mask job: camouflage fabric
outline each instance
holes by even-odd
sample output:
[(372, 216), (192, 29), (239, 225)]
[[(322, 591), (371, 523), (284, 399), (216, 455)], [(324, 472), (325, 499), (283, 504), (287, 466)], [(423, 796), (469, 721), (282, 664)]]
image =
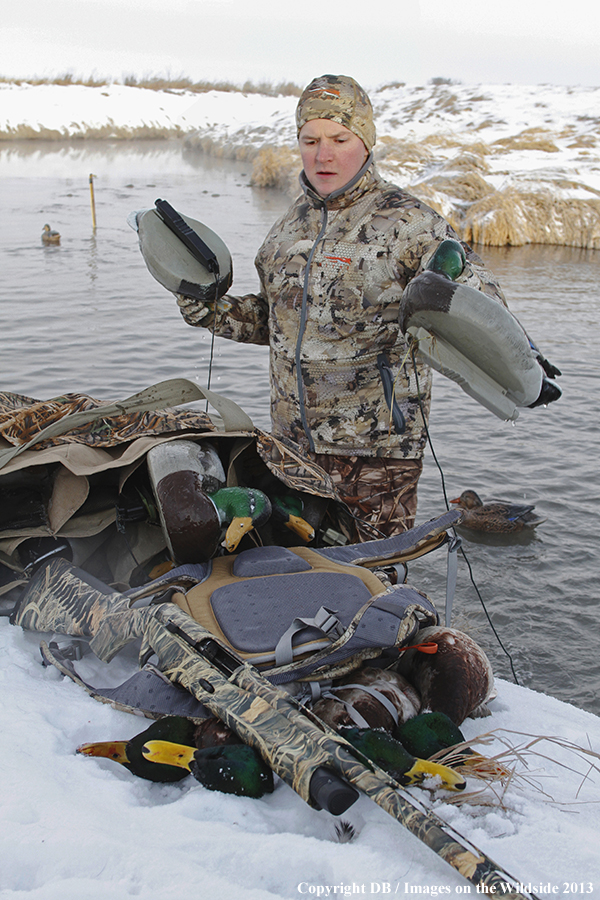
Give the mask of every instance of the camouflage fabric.
[[(270, 344), (272, 430), (277, 437), (288, 438), (305, 450), (326, 454), (413, 459), (422, 457), (426, 440), (414, 368), (398, 324), (400, 298), (407, 283), (424, 269), (443, 239), (459, 237), (442, 217), (413, 196), (381, 178), (371, 165), (352, 187), (331, 199), (321, 199), (301, 175), (303, 193), (271, 230), (257, 255), (256, 264), (261, 283), (261, 293), (238, 298), (229, 295), (218, 304), (215, 333), (237, 341)], [(504, 302), (500, 289), (477, 255), (465, 244), (467, 266), (457, 280)], [(199, 302), (179, 296), (180, 309), (188, 324), (213, 327), (213, 310)], [(429, 412), (431, 381), (428, 367), (416, 364), (424, 414)]]
[(370, 541), (382, 535), (392, 536), (413, 527), (417, 508), (417, 485), (423, 466), (422, 459), (403, 460), (354, 456), (350, 457), (318, 454), (315, 460), (331, 477), (340, 497), (346, 503), (354, 517), (355, 534), (348, 535), (351, 541)]
[[(74, 428), (57, 437), (42, 440), (36, 446), (37, 450), (66, 443), (78, 443), (99, 447), (111, 447), (143, 436), (167, 434), (188, 431), (214, 431), (214, 426), (209, 416), (201, 411), (178, 409), (165, 410), (140, 413), (127, 413), (122, 415), (102, 417), (86, 425)], [(9, 392), (0, 392), (0, 436), (15, 446), (26, 444), (38, 433), (54, 422), (74, 413), (103, 407), (102, 403), (83, 394), (72, 393), (46, 401), (39, 401), (22, 395)]]
[(363, 141), (367, 150), (371, 150), (376, 140), (376, 131), (373, 119), (373, 110), (368, 96), (356, 81), (348, 76), (324, 75), (313, 80), (304, 91), (300, 98), (296, 112), (296, 122), (298, 134), (305, 123), (315, 119), (327, 119), (335, 121), (349, 129)]

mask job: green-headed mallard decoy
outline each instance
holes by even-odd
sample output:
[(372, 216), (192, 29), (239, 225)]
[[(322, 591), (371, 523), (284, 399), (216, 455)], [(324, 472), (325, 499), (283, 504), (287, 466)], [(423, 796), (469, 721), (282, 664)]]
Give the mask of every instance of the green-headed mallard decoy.
[(267, 496), (257, 489), (238, 486), (226, 487), (226, 476), (217, 452), (209, 441), (177, 440), (156, 445), (147, 454), (148, 471), (168, 549), (174, 561), (178, 564), (205, 562), (218, 553), (220, 543), (231, 553), (235, 550), (244, 534), (266, 521), (271, 513), (271, 505)]
[(466, 783), (463, 777), (447, 766), (413, 756), (401, 743), (386, 732), (374, 729), (364, 729), (351, 727), (341, 729), (340, 733), (359, 751), (386, 771), (402, 785), (422, 784), (428, 777), (439, 777), (443, 788), (456, 791), (464, 790)]
[(242, 744), (207, 747), (200, 749), (166, 741), (149, 740), (143, 748), (143, 754), (150, 765), (178, 766), (186, 774), (190, 771), (200, 783), (208, 789), (256, 799), (274, 790), (273, 773), (255, 750), (248, 745)]
[(256, 489), (237, 486), (222, 488), (212, 494), (208, 495), (217, 510), (221, 526), (227, 529), (221, 545), (230, 552), (234, 552), (243, 536), (255, 528), (267, 521), (271, 514), (272, 508), (269, 498), (263, 492)]
[(461, 496), (450, 501), (463, 510), (463, 518), (459, 524), (473, 530), (495, 533), (508, 533), (520, 531), (526, 528), (534, 527), (545, 520), (533, 512), (535, 505), (520, 505), (502, 500), (494, 500), (484, 503), (474, 490), (462, 491)]
[(110, 741), (84, 744), (78, 747), (76, 752), (84, 755), (111, 759), (120, 764), (136, 775), (151, 781), (167, 783), (179, 781), (188, 774), (179, 767), (172, 765), (162, 765), (147, 761), (142, 753), (142, 748), (148, 740), (174, 740), (191, 747), (196, 748), (195, 734), (197, 725), (187, 718), (176, 716), (167, 716), (154, 722), (144, 731), (127, 741)]
[(291, 493), (281, 493), (270, 497), (272, 509), (272, 517), (273, 521), (286, 527), (300, 537), (306, 544), (315, 538), (315, 529), (302, 515), (304, 508), (304, 504), (301, 498)]
[(59, 244), (61, 236), (59, 232), (52, 230), (49, 224), (45, 224), (41, 235), (42, 243), (47, 244)]
[(446, 239), (440, 243), (433, 256), (425, 268), (436, 273), (444, 275), (451, 280), (455, 280), (463, 271), (466, 261), (466, 256), (463, 248), (460, 243), (452, 239)]
[(180, 716), (166, 716), (154, 722), (145, 730), (127, 741), (112, 741), (84, 744), (77, 748), (77, 752), (89, 756), (108, 758), (118, 762), (137, 776), (156, 782), (176, 782), (190, 774), (179, 766), (150, 761), (143, 756), (142, 749), (147, 741), (153, 740), (173, 742), (187, 747), (192, 751), (209, 748), (219, 748), (226, 745), (244, 746), (240, 740), (225, 724), (215, 717), (210, 717), (197, 724), (191, 720)]

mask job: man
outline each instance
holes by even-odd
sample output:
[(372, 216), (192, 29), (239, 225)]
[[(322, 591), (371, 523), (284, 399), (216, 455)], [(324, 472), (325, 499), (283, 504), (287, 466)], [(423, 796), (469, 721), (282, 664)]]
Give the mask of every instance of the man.
[[(371, 104), (364, 90), (350, 77), (326, 75), (312, 81), (299, 99), (296, 120), (303, 171), (300, 176), (302, 194), (270, 231), (255, 260), (261, 283), (260, 293), (220, 300), (216, 320), (210, 305), (178, 295), (180, 309), (188, 324), (214, 328), (216, 334), (235, 340), (270, 345), (271, 405), (272, 431), (276, 436), (294, 441), (332, 476), (343, 498), (357, 518), (358, 539), (370, 539), (413, 527), (417, 503), (417, 483), (421, 472), (431, 388), (430, 370), (413, 362), (398, 325), (399, 302), (407, 283), (425, 267), (443, 240), (459, 238), (443, 217), (400, 188), (382, 180), (374, 168), (372, 150), (376, 137)], [(457, 280), (505, 302), (499, 286), (474, 252), (465, 244), (466, 264)]]

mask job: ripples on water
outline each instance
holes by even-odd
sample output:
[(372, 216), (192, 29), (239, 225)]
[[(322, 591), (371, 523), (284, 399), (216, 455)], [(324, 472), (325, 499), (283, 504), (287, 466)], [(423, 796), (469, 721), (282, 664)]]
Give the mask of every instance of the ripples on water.
[[(152, 206), (158, 196), (209, 225), (228, 243), (234, 259), (234, 293), (257, 290), (253, 258), (272, 222), (288, 205), (285, 196), (249, 188), (249, 166), (185, 153), (177, 142), (63, 145), (34, 142), (26, 146), (6, 145), (0, 152), (3, 211), (0, 223), (2, 261), (1, 336), (1, 387), (43, 400), (68, 391), (83, 391), (99, 399), (119, 399), (159, 380), (183, 375), (206, 385), (210, 354), (210, 335), (184, 324), (173, 298), (149, 275), (125, 217), (133, 210)], [(469, 486), (483, 495), (533, 503), (546, 521), (533, 533), (512, 539), (463, 533), (463, 544), (488, 612), (512, 660), (520, 683), (600, 714), (600, 622), (598, 577), (599, 423), (600, 252), (548, 246), (479, 249), (501, 281), (511, 307), (546, 355), (562, 370), (563, 399), (546, 409), (524, 410), (515, 425), (500, 422), (448, 381), (436, 375), (430, 431), (450, 499)], [(259, 426), (268, 428), (268, 358), (265, 348), (240, 346), (217, 338), (211, 386), (237, 400)], [(461, 560), (453, 624), (467, 628), (489, 652), (498, 676), (513, 678), (507, 658), (499, 646)], [(438, 552), (411, 565), (410, 582), (429, 593), (441, 609), (444, 599), (445, 554)], [(429, 451), (420, 487), (418, 520), (423, 521), (445, 509), (439, 472)], [(46, 221), (63, 236), (60, 247), (43, 247), (39, 236)], [(88, 174), (95, 173), (97, 232), (92, 231)]]

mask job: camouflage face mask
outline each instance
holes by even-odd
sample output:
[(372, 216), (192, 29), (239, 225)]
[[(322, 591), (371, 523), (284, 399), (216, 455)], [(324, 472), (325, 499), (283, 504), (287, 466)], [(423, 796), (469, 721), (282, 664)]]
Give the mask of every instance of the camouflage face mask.
[(314, 119), (330, 119), (346, 127), (361, 139), (370, 153), (376, 139), (376, 134), (371, 103), (366, 93), (355, 80), (348, 76), (323, 75), (313, 80), (304, 91), (300, 98), (296, 112), (296, 121), (298, 134), (305, 123)]

